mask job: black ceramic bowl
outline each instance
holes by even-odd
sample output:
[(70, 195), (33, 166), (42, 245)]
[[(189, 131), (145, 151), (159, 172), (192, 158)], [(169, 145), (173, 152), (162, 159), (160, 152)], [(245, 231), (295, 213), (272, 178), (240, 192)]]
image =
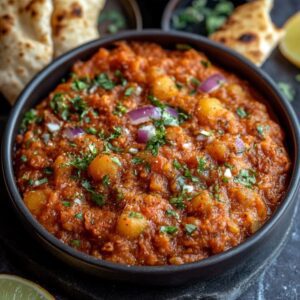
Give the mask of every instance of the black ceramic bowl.
[[(12, 111), (7, 124), (3, 140), (2, 155), (4, 179), (14, 207), (30, 232), (50, 251), (56, 256), (73, 267), (104, 278), (120, 280), (137, 283), (157, 285), (173, 285), (197, 279), (203, 281), (219, 278), (230, 278), (233, 273), (241, 272), (245, 269), (257, 268), (270, 256), (282, 240), (291, 222), (291, 217), (295, 209), (300, 175), (299, 166), (299, 126), (295, 114), (290, 105), (281, 95), (276, 86), (267, 75), (236, 53), (205, 38), (190, 34), (173, 32), (169, 33), (156, 30), (148, 30), (139, 32), (123, 32), (118, 35), (97, 40), (84, 45), (69, 52), (52, 63), (35, 77), (26, 88), (18, 100)], [(206, 53), (212, 61), (246, 79), (263, 94), (286, 133), (287, 146), (293, 163), (290, 182), (286, 195), (278, 208), (262, 228), (240, 245), (222, 253), (197, 262), (176, 266), (160, 266), (156, 267), (140, 266), (127, 266), (97, 259), (91, 256), (86, 255), (64, 244), (45, 230), (31, 214), (25, 205), (16, 185), (13, 168), (14, 143), (20, 123), (25, 112), (46, 97), (69, 71), (72, 65), (78, 60), (85, 60), (91, 57), (99, 47), (113, 47), (114, 42), (119, 40), (134, 41), (148, 41), (158, 43), (165, 47), (172, 48), (178, 43), (189, 44), (195, 48)]]

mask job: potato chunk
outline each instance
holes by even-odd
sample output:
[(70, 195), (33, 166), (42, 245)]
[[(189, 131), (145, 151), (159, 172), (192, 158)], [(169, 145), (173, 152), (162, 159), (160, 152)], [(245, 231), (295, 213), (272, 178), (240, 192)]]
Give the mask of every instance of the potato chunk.
[(221, 102), (216, 98), (211, 98), (207, 97), (205, 98), (201, 98), (198, 103), (197, 112), (196, 111), (200, 123), (204, 124), (208, 124), (215, 123), (217, 120), (226, 110), (223, 106)]
[(119, 218), (117, 224), (117, 232), (124, 236), (131, 239), (138, 237), (144, 230), (147, 226), (147, 221), (144, 216), (140, 213), (126, 211), (128, 212), (123, 212)]
[(201, 213), (207, 214), (210, 213), (213, 207), (213, 202), (208, 192), (209, 191), (204, 191), (192, 199), (191, 204), (193, 211), (197, 211)]
[(118, 163), (118, 159), (109, 155), (98, 155), (90, 164), (88, 168), (88, 172), (91, 177), (96, 181), (100, 181), (106, 175), (108, 175), (112, 180), (117, 178), (120, 168), (120, 164)]
[(216, 160), (220, 162), (225, 162), (228, 157), (230, 153), (230, 150), (228, 146), (223, 142), (218, 140), (214, 140), (212, 143), (208, 144), (206, 148), (210, 155)]
[(178, 90), (175, 84), (174, 80), (173, 80), (168, 76), (164, 75), (155, 79), (153, 83), (153, 92), (154, 96), (160, 99), (168, 99), (173, 97), (177, 95), (178, 94)]
[(35, 190), (27, 192), (24, 195), (24, 201), (26, 205), (33, 215), (38, 216), (41, 212), (42, 209), (47, 202), (47, 197), (48, 199), (46, 192), (42, 190)]

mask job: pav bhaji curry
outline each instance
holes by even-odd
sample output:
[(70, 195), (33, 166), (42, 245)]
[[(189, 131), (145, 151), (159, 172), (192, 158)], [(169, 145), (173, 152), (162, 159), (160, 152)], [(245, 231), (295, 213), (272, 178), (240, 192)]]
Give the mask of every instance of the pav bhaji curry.
[(46, 229), (64, 243), (95, 257), (117, 263), (132, 265), (175, 265), (198, 261), (236, 246), (254, 233), (266, 222), (283, 198), (289, 179), (290, 159), (284, 144), (284, 135), (282, 129), (272, 118), (263, 102), (262, 96), (246, 81), (233, 74), (218, 67), (203, 54), (184, 45), (178, 45), (178, 50), (167, 50), (156, 44), (118, 42), (113, 49), (102, 48), (88, 61), (76, 63), (68, 79), (62, 81), (46, 99), (26, 113), (16, 140), (15, 173), (18, 186), (28, 209)]

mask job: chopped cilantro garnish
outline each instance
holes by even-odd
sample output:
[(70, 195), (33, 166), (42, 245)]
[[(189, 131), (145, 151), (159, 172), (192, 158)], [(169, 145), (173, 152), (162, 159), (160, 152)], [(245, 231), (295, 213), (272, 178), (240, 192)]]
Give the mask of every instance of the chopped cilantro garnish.
[(72, 104), (74, 109), (79, 115), (81, 120), (88, 112), (88, 106), (87, 104), (81, 97), (77, 96), (69, 100)]
[(106, 90), (110, 90), (114, 88), (115, 87), (115, 83), (110, 79), (106, 73), (101, 73), (96, 77), (95, 81), (98, 86)]
[(29, 182), (30, 185), (35, 187), (38, 186), (42, 185), (43, 184), (48, 183), (48, 179), (46, 178), (41, 178), (43, 179), (31, 180)]
[(149, 95), (148, 98), (153, 105), (162, 109), (163, 109), (167, 106), (158, 100), (160, 99), (158, 99), (154, 96), (153, 95)]
[(185, 230), (188, 235), (190, 235), (195, 231), (197, 230), (197, 226), (193, 224), (185, 224)]
[(248, 114), (243, 107), (238, 107), (240, 108), (237, 108), (236, 112), (239, 117), (241, 118), (245, 118), (249, 115)]
[(296, 93), (295, 89), (289, 84), (284, 82), (278, 82), (278, 85), (279, 89), (289, 102), (293, 101)]
[(193, 0), (191, 5), (181, 10), (176, 14), (172, 18), (172, 24), (175, 29), (188, 29), (189, 31), (189, 26), (199, 24), (204, 21), (205, 25), (206, 33), (210, 34), (219, 28), (223, 24), (234, 8), (233, 4), (229, 1), (224, 0), (217, 3), (213, 8), (206, 6), (207, 2), (206, 0)]
[(41, 117), (38, 116), (36, 110), (32, 109), (30, 109), (30, 110), (26, 112), (22, 120), (20, 128), (22, 132), (26, 131), (28, 126), (29, 125), (34, 123), (38, 123), (42, 120)]
[(206, 60), (201, 60), (200, 62), (204, 68), (207, 68), (211, 66), (211, 65), (210, 61)]
[(113, 114), (118, 116), (120, 117), (127, 113), (127, 108), (120, 102), (118, 102), (113, 112)]
[(102, 179), (102, 184), (106, 187), (108, 187), (110, 184), (110, 180), (109, 175), (105, 175)]
[(156, 134), (147, 142), (146, 149), (150, 151), (151, 151), (152, 155), (157, 156), (159, 151), (159, 148), (164, 145), (166, 144), (166, 131), (164, 125), (164, 123), (162, 119), (155, 121), (154, 123), (156, 130)]
[(27, 160), (28, 160), (26, 155), (22, 155), (20, 158), (22, 162), (27, 162)]
[(126, 79), (120, 70), (116, 70), (115, 72), (115, 76), (121, 81), (121, 85), (124, 86), (128, 85), (127, 84), (127, 80)]
[(245, 186), (245, 187), (252, 188), (252, 187), (256, 182), (255, 172), (249, 169), (243, 169), (239, 172), (238, 176), (235, 177), (234, 182), (239, 183)]
[(92, 127), (88, 127), (85, 131), (90, 134), (96, 135), (97, 134), (97, 130), (96, 129)]
[(66, 207), (70, 207), (71, 205), (70, 201), (62, 201), (62, 205)]
[(199, 173), (201, 173), (205, 171), (207, 167), (207, 162), (205, 158), (203, 157), (197, 157), (198, 166), (197, 169)]
[(116, 157), (112, 157), (111, 160), (112, 161), (117, 165), (120, 166), (122, 166), (122, 164), (120, 160), (118, 160), (120, 159)]
[(135, 91), (135, 87), (131, 86), (132, 87), (128, 87), (125, 91), (124, 95), (128, 97), (128, 96), (132, 96), (130, 95)]
[(53, 173), (53, 169), (51, 167), (48, 167), (44, 168), (44, 173), (48, 175), (54, 174)]
[(170, 199), (170, 203), (176, 207), (177, 208), (182, 209), (186, 208), (185, 207), (184, 201), (185, 199), (183, 192), (181, 195), (180, 193), (177, 197), (173, 197)]
[(178, 230), (179, 229), (175, 226), (161, 226), (160, 228), (160, 232), (164, 233), (171, 234), (171, 235), (176, 233)]
[(105, 203), (105, 197), (104, 195), (97, 192), (93, 189), (89, 181), (85, 180), (81, 182), (82, 186), (82, 187), (86, 189), (90, 194), (91, 196), (91, 200), (99, 206), (103, 206)]
[(189, 79), (190, 84), (196, 87), (198, 87), (201, 83), (197, 78), (193, 77), (191, 77), (190, 81)]
[(87, 153), (78, 155), (71, 155), (71, 159), (72, 158), (66, 165), (68, 166), (72, 166), (76, 168), (81, 171), (85, 171), (91, 162), (96, 156), (98, 152), (94, 144), (90, 144), (89, 146), (89, 150)]
[(190, 118), (190, 115), (184, 112), (183, 110), (179, 109), (178, 112), (178, 123), (181, 124)]
[(60, 93), (56, 93), (53, 97), (50, 102), (50, 106), (54, 113), (60, 115), (62, 119), (66, 121), (68, 119), (69, 115), (69, 105), (66, 96)]
[(117, 190), (116, 196), (116, 200), (119, 201), (123, 200), (124, 198), (124, 194), (121, 190)]
[(115, 10), (108, 10), (110, 11), (106, 11), (100, 14), (98, 22), (101, 24), (101, 27), (106, 26), (106, 31), (109, 33), (113, 34), (121, 30), (121, 29), (125, 28), (126, 24), (126, 20), (122, 14), (119, 11)]
[(132, 163), (135, 164), (140, 164), (144, 162), (144, 159), (143, 159), (139, 157), (135, 157), (132, 159)]
[(178, 170), (182, 168), (182, 165), (178, 162), (179, 161), (175, 159), (173, 162), (173, 164), (174, 168)]
[(176, 211), (169, 209), (167, 210), (166, 211), (166, 215), (172, 217), (176, 218), (178, 220), (179, 219), (179, 215)]
[(71, 85), (71, 88), (75, 91), (81, 91), (87, 89), (89, 86), (89, 84), (82, 80), (76, 79), (78, 80), (73, 81)]
[(80, 213), (75, 214), (74, 217), (81, 220), (83, 219), (83, 215), (81, 211)]
[(269, 129), (269, 126), (267, 125), (265, 126), (263, 125), (259, 125), (256, 127), (257, 131), (261, 137), (264, 137), (265, 133), (265, 131)]
[(133, 211), (131, 211), (131, 213), (130, 211), (128, 215), (129, 217), (130, 218), (143, 219), (143, 215), (141, 213)]
[(105, 139), (106, 141), (110, 141), (115, 139), (119, 137), (121, 135), (122, 131), (122, 127), (118, 126), (117, 126), (113, 128), (113, 132), (107, 137)]

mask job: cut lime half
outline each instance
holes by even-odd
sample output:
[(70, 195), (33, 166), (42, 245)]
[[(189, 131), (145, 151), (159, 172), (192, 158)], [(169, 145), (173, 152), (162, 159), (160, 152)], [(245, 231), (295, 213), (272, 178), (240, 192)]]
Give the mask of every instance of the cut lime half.
[(56, 299), (52, 296), (45, 290), (40, 286), (30, 281), (17, 276), (5, 274), (0, 274), (0, 299), (3, 300), (13, 300), (11, 299), (18, 300), (54, 300)]

